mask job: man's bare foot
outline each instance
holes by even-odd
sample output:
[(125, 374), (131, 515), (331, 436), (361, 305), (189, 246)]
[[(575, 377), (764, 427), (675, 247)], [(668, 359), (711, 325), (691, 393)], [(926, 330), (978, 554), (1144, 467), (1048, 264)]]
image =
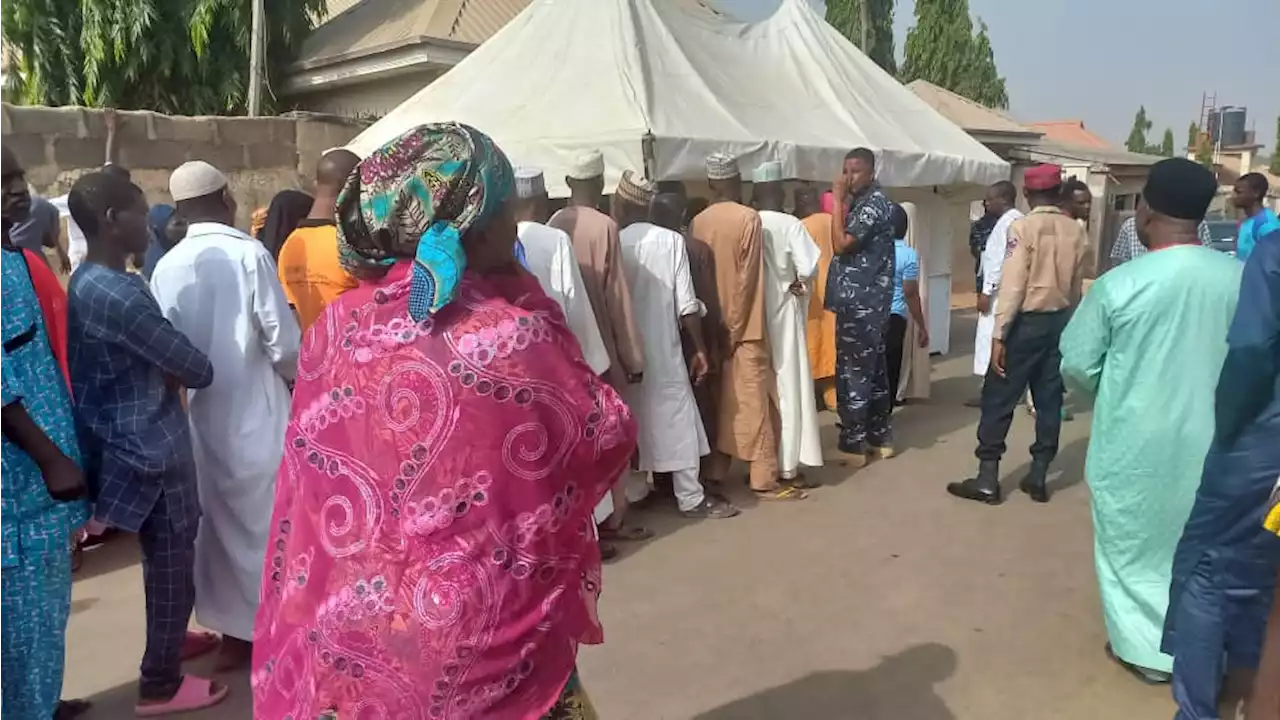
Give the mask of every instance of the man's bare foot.
[(252, 658), (252, 643), (247, 641), (224, 635), (215, 665), (215, 671), (220, 673), (245, 669), (250, 666)]

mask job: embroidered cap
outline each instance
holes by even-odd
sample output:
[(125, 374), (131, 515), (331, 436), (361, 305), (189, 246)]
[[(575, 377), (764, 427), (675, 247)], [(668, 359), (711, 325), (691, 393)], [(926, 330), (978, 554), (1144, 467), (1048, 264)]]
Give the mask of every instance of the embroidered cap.
[(740, 173), (736, 159), (731, 155), (724, 153), (713, 153), (706, 158), (706, 173), (709, 180), (723, 180), (738, 177)]
[(781, 162), (777, 161), (767, 161), (759, 166), (754, 173), (753, 182), (758, 183), (780, 182), (783, 178), (783, 171)]
[(599, 177), (604, 174), (605, 168), (602, 153), (597, 150), (591, 150), (580, 154), (575, 158), (568, 172), (569, 178), (576, 180), (586, 180)]
[(652, 181), (645, 178), (638, 178), (633, 171), (625, 169), (615, 192), (618, 197), (628, 202), (647, 208), (656, 193), (656, 186)]
[(520, 167), (515, 169), (514, 174), (515, 187), (517, 196), (522, 199), (528, 199), (538, 197), (546, 193), (544, 175), (542, 171), (535, 168)]

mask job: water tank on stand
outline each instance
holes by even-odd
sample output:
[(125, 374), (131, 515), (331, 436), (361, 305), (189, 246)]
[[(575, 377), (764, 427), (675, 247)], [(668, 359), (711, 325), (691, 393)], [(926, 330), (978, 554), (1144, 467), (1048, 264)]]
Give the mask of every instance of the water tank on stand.
[(1220, 109), (1220, 130), (1221, 134), (1220, 141), (1221, 146), (1228, 147), (1243, 145), (1246, 141), (1246, 121), (1247, 111), (1245, 107), (1235, 107), (1227, 106)]

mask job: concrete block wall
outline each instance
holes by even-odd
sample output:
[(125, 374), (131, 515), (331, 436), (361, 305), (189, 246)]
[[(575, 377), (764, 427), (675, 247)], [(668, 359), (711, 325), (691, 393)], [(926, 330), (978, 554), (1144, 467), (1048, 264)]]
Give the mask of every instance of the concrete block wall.
[(253, 209), (266, 206), (274, 194), (285, 189), (311, 190), (316, 159), (327, 149), (344, 144), (365, 127), (361, 122), (332, 116), (306, 114), (261, 118), (235, 117), (177, 117), (142, 111), (118, 111), (73, 107), (0, 106), (0, 134), (25, 167), (29, 183), (43, 196), (53, 197), (66, 193), (79, 176), (112, 161), (131, 169), (134, 181), (146, 192), (149, 203), (169, 203), (168, 178), (171, 171), (185, 160), (204, 159), (226, 173), (239, 206), (238, 225), (247, 229)]

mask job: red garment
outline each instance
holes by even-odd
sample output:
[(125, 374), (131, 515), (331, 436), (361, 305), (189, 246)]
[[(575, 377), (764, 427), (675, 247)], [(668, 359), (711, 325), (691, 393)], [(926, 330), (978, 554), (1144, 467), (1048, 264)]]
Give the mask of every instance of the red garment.
[(604, 639), (595, 610), (602, 577), (591, 512), (626, 466), (636, 443), (636, 427), (619, 395), (592, 372), (558, 308), (528, 272), (494, 278), (465, 273), (453, 302), (420, 324), (409, 318), (410, 262), (401, 262), (381, 281), (366, 283), (338, 297), (308, 330), (302, 347), (276, 496), (255, 631), (253, 666), (254, 718), (316, 718), (334, 710), (339, 718), (534, 720), (552, 708), (574, 669), (577, 646)]
[(43, 257), (28, 249), (23, 248), (23, 253), (34, 290), (41, 308), (45, 327), (51, 347), (52, 353), (61, 369), (70, 391), (67, 342), (67, 318), (68, 296), (58, 279)]

